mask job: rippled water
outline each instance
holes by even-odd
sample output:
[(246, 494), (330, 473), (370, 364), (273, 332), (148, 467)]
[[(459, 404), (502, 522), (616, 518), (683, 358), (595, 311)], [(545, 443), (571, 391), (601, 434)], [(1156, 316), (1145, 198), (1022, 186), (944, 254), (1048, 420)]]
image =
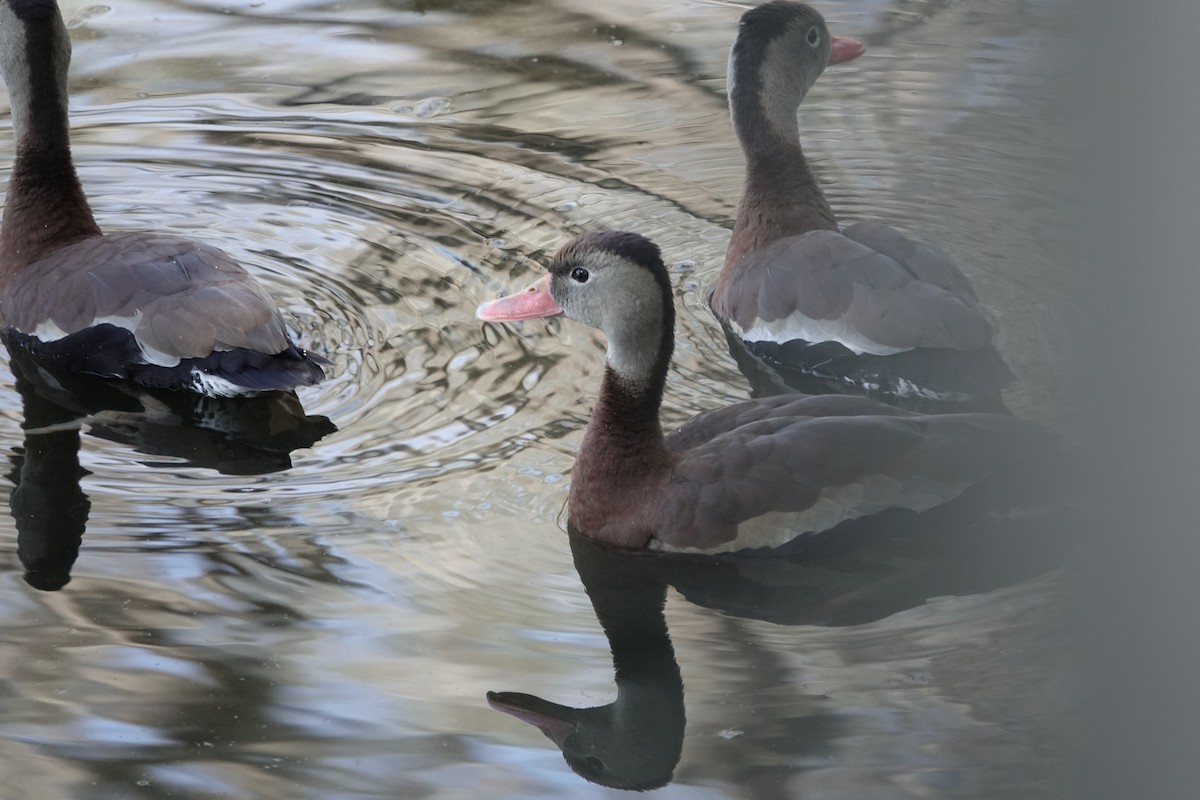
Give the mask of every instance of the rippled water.
[[(0, 379), (0, 436), (17, 478), (39, 453), (57, 474), (84, 478), (50, 483), (49, 529), (71, 539), (54, 514), (86, 513), (86, 533), (65, 589), (43, 593), (25, 583), (12, 515), (0, 513), (0, 758), (10, 796), (93, 798), (313, 797), (593, 797), (619, 793), (581, 780), (537, 730), (487, 707), (487, 690), (526, 691), (569, 706), (602, 706), (615, 698), (611, 656), (559, 520), (573, 457), (602, 368), (599, 333), (558, 322), (482, 328), (472, 317), (477, 303), (527, 282), (541, 257), (577, 231), (624, 226), (655, 238), (672, 264), (683, 312), (666, 413), (671, 422), (748, 393), (703, 298), (720, 265), (742, 176), (724, 105), (724, 60), (740, 7), (714, 3), (449, 0), (443, 2), (276, 0), (239, 4), (127, 0), (110, 6), (64, 3), (75, 44), (71, 83), (75, 159), (100, 223), (109, 230), (166, 229), (222, 247), (267, 281), (302, 343), (333, 360), (332, 380), (299, 394), (305, 410), (338, 428), (282, 464), (247, 466), (222, 438), (154, 447), (155, 420), (103, 411), (25, 440), (22, 403), (7, 365)], [(1048, 795), (1059, 786), (1058, 666), (1053, 649), (1056, 574), (995, 551), (944, 553), (938, 544), (799, 566), (678, 566), (665, 612), (685, 690), (686, 733), (666, 798), (1025, 797)], [(976, 4), (826, 2), (830, 25), (867, 43), (867, 56), (825, 74), (803, 108), (804, 141), (842, 219), (881, 218), (938, 243), (959, 259), (1001, 325), (1000, 347), (1020, 379), (1006, 399), (1017, 412), (1059, 426), (1062, 279), (1055, 262), (1055, 145), (1037, 59), (1051, 38), (1038, 2)], [(0, 124), (0, 152), (12, 153), (7, 116)]]

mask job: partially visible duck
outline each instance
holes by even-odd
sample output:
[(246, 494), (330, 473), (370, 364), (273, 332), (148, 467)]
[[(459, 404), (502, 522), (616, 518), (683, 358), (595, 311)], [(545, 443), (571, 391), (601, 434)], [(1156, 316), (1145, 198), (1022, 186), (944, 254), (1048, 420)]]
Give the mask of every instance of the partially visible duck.
[(777, 547), (803, 534), (829, 531), (841, 522), (895, 508), (921, 512), (949, 501), (995, 474), (1013, 468), (1047, 437), (1033, 424), (1004, 415), (980, 413), (922, 415), (861, 397), (784, 395), (748, 401), (698, 415), (665, 437), (659, 415), (673, 344), (674, 307), (668, 274), (656, 245), (637, 234), (611, 231), (583, 235), (566, 244), (551, 260), (548, 274), (522, 292), (481, 305), (476, 315), (484, 321), (506, 321), (563, 315), (602, 330), (609, 341), (601, 391), (574, 467), (568, 501), (569, 523), (591, 538), (619, 547), (714, 551)]
[(962, 272), (945, 253), (878, 222), (859, 222), (842, 230), (804, 156), (799, 137), (797, 109), (826, 66), (858, 57), (864, 48), (856, 41), (831, 36), (822, 16), (810, 6), (788, 0), (774, 0), (745, 12), (729, 57), (728, 94), (732, 121), (747, 162), (744, 188), (726, 258), (710, 303), (716, 315), (754, 355), (833, 382), (891, 398), (923, 398), (953, 402), (994, 399), (1014, 377), (992, 344), (994, 326)]
[(10, 96), (16, 148), (0, 231), (0, 331), (9, 344), (25, 348), (43, 361), (75, 371), (130, 381), (150, 387), (188, 390), (215, 396), (233, 396), (313, 384), (325, 377), (318, 359), (293, 345), (277, 310), (259, 283), (226, 255), (212, 247), (176, 237), (143, 233), (103, 234), (96, 223), (73, 167), (69, 144), (67, 76), (72, 44), (54, 0), (0, 0), (0, 68)]

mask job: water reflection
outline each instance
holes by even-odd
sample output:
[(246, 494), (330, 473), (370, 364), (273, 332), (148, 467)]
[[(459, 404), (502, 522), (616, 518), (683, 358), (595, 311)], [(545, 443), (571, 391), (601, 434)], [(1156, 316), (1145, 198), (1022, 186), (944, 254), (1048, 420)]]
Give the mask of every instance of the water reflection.
[(22, 347), (9, 348), (10, 362), (23, 408), (23, 447), (10, 454), (10, 479), (14, 485), (9, 507), (17, 528), (18, 557), (25, 569), (25, 582), (38, 589), (54, 592), (67, 584), (82, 541), (91, 505), (79, 482), (89, 473), (80, 466), (81, 424), (89, 420), (92, 435), (128, 445), (141, 454), (179, 458), (188, 464), (234, 475), (262, 474), (291, 468), (291, 451), (310, 446), (337, 427), (325, 416), (306, 415), (294, 393), (274, 392), (244, 398), (210, 398), (183, 392), (150, 391), (134, 386), (46, 368), (36, 363)]
[[(559, 748), (571, 769), (588, 781), (616, 789), (647, 790), (669, 784), (683, 749), (686, 717), (683, 682), (664, 611), (669, 586), (693, 603), (731, 616), (788, 625), (841, 626), (864, 625), (917, 606), (936, 596), (976, 594), (1032, 578), (1059, 565), (1069, 546), (1059, 512), (1019, 521), (996, 519), (967, 533), (957, 521), (901, 513), (850, 529), (847, 536), (829, 537), (799, 558), (662, 554), (612, 549), (596, 543), (574, 530), (568, 532), (573, 561), (611, 649), (617, 692), (616, 701), (600, 707), (574, 708), (520, 692), (488, 692), (490, 706), (538, 727)], [(789, 751), (802, 760), (804, 753), (833, 751), (832, 740), (843, 733), (837, 725), (791, 725), (804, 738), (789, 743)]]
[(487, 698), (492, 707), (535, 725), (559, 747), (571, 769), (589, 781), (614, 788), (646, 790), (668, 783), (681, 753), (685, 723), (682, 681), (663, 611), (668, 587), (657, 567), (660, 561), (602, 547), (574, 532), (570, 542), (575, 564), (611, 647), (618, 695), (613, 703), (595, 708), (574, 708), (553, 703), (532, 695), (509, 692), (488, 693)]

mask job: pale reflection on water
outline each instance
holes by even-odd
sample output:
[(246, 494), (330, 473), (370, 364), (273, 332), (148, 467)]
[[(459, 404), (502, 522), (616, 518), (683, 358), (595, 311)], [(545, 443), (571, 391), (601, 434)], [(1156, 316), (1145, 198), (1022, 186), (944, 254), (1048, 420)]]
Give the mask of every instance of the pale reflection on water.
[[(571, 706), (606, 705), (614, 696), (610, 654), (558, 523), (573, 455), (601, 369), (599, 334), (560, 322), (484, 329), (472, 319), (477, 303), (528, 280), (539, 258), (576, 231), (625, 226), (655, 238), (675, 266), (682, 325), (666, 411), (673, 422), (748, 392), (702, 299), (719, 268), (742, 174), (724, 103), (724, 60), (740, 8), (720, 4), (537, 2), (263, 2), (243, 5), (145, 0), (104, 5), (64, 2), (75, 45), (71, 84), (76, 160), (101, 224), (111, 229), (166, 228), (225, 248), (270, 283), (300, 341), (333, 359), (332, 380), (299, 395), (306, 411), (338, 426), (313, 446), (290, 452), (291, 469), (235, 475), (105, 434), (107, 418), (84, 416), (77, 454), (87, 525), (69, 585), (51, 594), (26, 584), (12, 515), (0, 514), (0, 753), (9, 794), (83, 798), (608, 796), (616, 792), (579, 780), (538, 732), (488, 708), (485, 691), (520, 688)], [(1005, 588), (913, 605), (845, 628), (780, 625), (669, 597), (665, 611), (686, 691), (687, 733), (667, 797), (1032, 797), (1056, 792), (1061, 696), (1053, 639), (1058, 581), (1053, 573)], [(1062, 370), (1054, 141), (1036, 58), (1049, 39), (1038, 6), (1012, 1), (987, 5), (826, 2), (831, 25), (868, 43), (866, 57), (825, 74), (803, 109), (804, 141), (843, 219), (881, 218), (938, 243), (960, 260), (1001, 325), (1001, 349), (1020, 379), (1007, 399), (1014, 410), (1061, 427), (1055, 378)], [(20, 397), (9, 369), (0, 381), (0, 432), (11, 464), (25, 446)], [(0, 152), (12, 154), (7, 123), (0, 124)]]

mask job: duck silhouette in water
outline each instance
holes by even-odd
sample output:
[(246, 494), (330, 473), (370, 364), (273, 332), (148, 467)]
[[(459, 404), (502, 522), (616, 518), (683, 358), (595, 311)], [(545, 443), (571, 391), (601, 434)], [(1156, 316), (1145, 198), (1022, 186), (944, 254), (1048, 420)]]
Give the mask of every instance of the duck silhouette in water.
[(91, 504), (80, 483), (89, 472), (80, 465), (81, 427), (86, 422), (92, 436), (119, 442), (148, 455), (180, 458), (190, 465), (236, 475), (262, 474), (290, 469), (292, 450), (308, 447), (337, 428), (326, 416), (306, 415), (293, 393), (270, 392), (247, 398), (214, 398), (186, 392), (156, 391), (66, 371), (51, 371), (22, 348), (10, 348), (10, 362), (24, 409), (23, 446), (10, 454), (12, 490), (9, 507), (17, 528), (17, 551), (29, 585), (49, 592), (67, 585), (86, 527)]
[[(998, 520), (976, 527), (966, 537), (957, 520), (938, 526), (912, 516), (897, 515), (885, 525), (861, 526), (854, 537), (831, 537), (796, 560), (729, 555), (661, 554), (613, 549), (572, 530), (568, 533), (574, 563), (611, 648), (617, 695), (613, 703), (585, 709), (562, 705), (531, 694), (505, 691), (487, 693), (489, 706), (537, 727), (559, 748), (571, 769), (589, 782), (613, 788), (644, 791), (669, 784), (682, 753), (686, 724), (684, 688), (664, 609), (669, 587), (690, 602), (731, 616), (788, 625), (846, 626), (870, 623), (920, 605), (932, 597), (980, 593), (1027, 580), (1057, 566), (1071, 546), (1058, 513), (1033, 520)], [(823, 744), (818, 736), (805, 746), (818, 750)], [(814, 726), (828, 737), (837, 732)]]

